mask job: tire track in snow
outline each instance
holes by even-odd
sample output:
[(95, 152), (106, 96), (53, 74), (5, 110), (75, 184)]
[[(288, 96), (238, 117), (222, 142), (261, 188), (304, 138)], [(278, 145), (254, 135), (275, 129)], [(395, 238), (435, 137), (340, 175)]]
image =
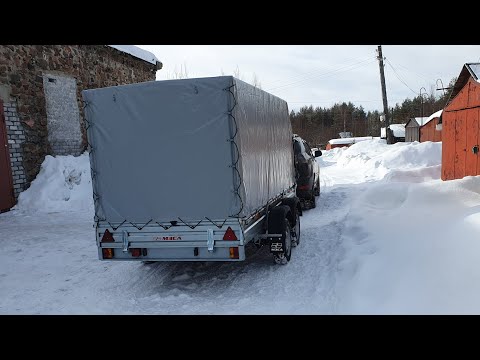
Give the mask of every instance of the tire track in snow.
[[(349, 203), (353, 190), (345, 186), (324, 186), (315, 209), (306, 210), (301, 218), (301, 240), (299, 246), (293, 249), (291, 262), (284, 266), (275, 265), (267, 246), (257, 250), (253, 247), (248, 250), (250, 254), (245, 262), (207, 263), (196, 262), (188, 263), (161, 262), (148, 265), (137, 262), (102, 262), (98, 260), (94, 234), (90, 217), (59, 213), (52, 215), (40, 213), (29, 219), (12, 214), (2, 216), (0, 224), (0, 246), (4, 251), (5, 266), (1, 269), (4, 286), (2, 313), (125, 314), (322, 314), (336, 313), (337, 299), (335, 279), (339, 262), (343, 256), (342, 234), (344, 230), (344, 220), (349, 211)], [(15, 267), (23, 276), (30, 274), (31, 279), (18, 282), (20, 276), (9, 270)], [(330, 180), (326, 175), (325, 184)]]

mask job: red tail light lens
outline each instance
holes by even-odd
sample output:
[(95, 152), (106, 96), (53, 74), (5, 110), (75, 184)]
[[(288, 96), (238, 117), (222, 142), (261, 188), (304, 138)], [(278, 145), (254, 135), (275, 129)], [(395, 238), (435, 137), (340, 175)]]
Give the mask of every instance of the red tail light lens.
[(112, 259), (113, 257), (113, 248), (102, 248), (102, 253), (103, 259)]
[(139, 248), (131, 248), (130, 251), (133, 257), (139, 257), (141, 254), (141, 249)]
[(239, 252), (238, 247), (231, 247), (229, 248), (230, 254), (230, 258), (233, 259), (239, 259)]
[(106, 229), (102, 238), (101, 242), (113, 242), (115, 241), (112, 234), (110, 233), (108, 229), (107, 230)]
[(224, 235), (223, 240), (238, 240), (236, 236), (234, 231), (230, 228), (232, 227), (228, 227)]
[(304, 185), (298, 186), (299, 191), (300, 190), (307, 190), (309, 189), (309, 185), (307, 184), (308, 185)]

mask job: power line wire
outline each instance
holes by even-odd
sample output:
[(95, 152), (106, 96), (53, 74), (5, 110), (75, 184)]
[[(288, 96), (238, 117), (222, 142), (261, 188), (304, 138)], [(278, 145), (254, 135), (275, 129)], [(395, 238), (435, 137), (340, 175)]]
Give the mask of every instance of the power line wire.
[(386, 61), (392, 69), (397, 78), (409, 89), (416, 95), (418, 96), (418, 93), (413, 90), (405, 81), (401, 79), (399, 75), (393, 66), (388, 59), (385, 58)]
[[(293, 76), (284, 78), (282, 79), (275, 80), (268, 84), (268, 86), (273, 86), (274, 83), (283, 82), (283, 81), (287, 81), (287, 82), (295, 79), (296, 78), (308, 77), (308, 75), (310, 75), (319, 71), (328, 69), (328, 66), (322, 66), (322, 67), (307, 71), (308, 72), (298, 74)], [(365, 57), (361, 57), (351, 58), (347, 60), (343, 63), (340, 65), (347, 65), (349, 62), (354, 61), (360, 61), (367, 60), (371, 57), (370, 56), (366, 58)], [(285, 85), (286, 84), (282, 84), (280, 85), (275, 85), (278, 87)]]
[(268, 89), (266, 91), (280, 90), (280, 91), (290, 87), (294, 87), (299, 85), (301, 83), (307, 82), (321, 78), (330, 76), (334, 75), (338, 73), (349, 71), (366, 65), (372, 62), (376, 61), (376, 59), (368, 59), (363, 61), (336, 69), (325, 73), (320, 74), (311, 78), (297, 81), (287, 84)]
[(398, 63), (397, 64), (398, 66), (403, 68), (408, 71), (409, 71), (414, 74), (418, 76), (419, 77), (421, 77), (428, 81), (431, 81), (431, 79), (422, 74), (409, 69), (406, 67)]

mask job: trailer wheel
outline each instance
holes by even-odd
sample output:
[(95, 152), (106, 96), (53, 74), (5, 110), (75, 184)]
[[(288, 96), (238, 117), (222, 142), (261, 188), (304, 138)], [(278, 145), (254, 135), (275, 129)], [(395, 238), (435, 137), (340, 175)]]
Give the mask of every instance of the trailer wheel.
[(286, 264), (290, 261), (291, 257), (292, 243), (292, 238), (291, 233), (292, 231), (289, 220), (285, 218), (284, 220), (285, 224), (285, 226), (282, 235), (282, 243), (284, 251), (283, 253), (275, 254), (273, 256), (274, 262), (277, 264), (285, 265)]
[(300, 241), (300, 217), (298, 209), (295, 209), (295, 224), (291, 231), (292, 239), (292, 246), (294, 247), (298, 246), (298, 245)]

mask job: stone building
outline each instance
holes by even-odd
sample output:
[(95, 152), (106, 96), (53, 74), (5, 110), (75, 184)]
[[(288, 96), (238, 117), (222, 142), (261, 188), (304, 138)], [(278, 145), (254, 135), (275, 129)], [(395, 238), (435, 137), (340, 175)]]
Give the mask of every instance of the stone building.
[(152, 53), (131, 45), (0, 45), (0, 211), (10, 208), (14, 203), (19, 193), (29, 187), (30, 182), (35, 178), (46, 155), (80, 155), (86, 148), (86, 138), (81, 91), (85, 89), (111, 86), (155, 80), (157, 70), (161, 70), (162, 64)]

